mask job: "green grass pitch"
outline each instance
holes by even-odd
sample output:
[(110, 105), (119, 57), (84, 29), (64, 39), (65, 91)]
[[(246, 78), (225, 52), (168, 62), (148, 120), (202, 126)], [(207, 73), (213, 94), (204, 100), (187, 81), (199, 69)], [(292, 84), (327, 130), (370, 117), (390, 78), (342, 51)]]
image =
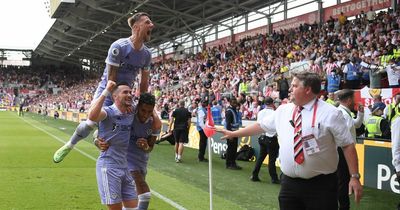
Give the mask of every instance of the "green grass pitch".
[[(0, 112), (0, 209), (106, 209), (100, 202), (97, 189), (95, 173), (95, 160), (98, 155), (97, 149), (90, 143), (90, 139), (80, 143), (63, 162), (56, 164), (52, 162), (52, 154), (69, 138), (76, 126), (76, 123), (59, 120), (28, 113), (23, 117), (19, 117), (13, 112)], [(147, 180), (153, 191), (187, 209), (209, 209), (208, 180), (208, 164), (197, 162), (197, 150), (186, 148), (184, 152), (183, 163), (177, 165), (174, 161), (173, 147), (166, 143), (158, 144), (151, 154), (150, 159)], [(279, 190), (279, 185), (274, 185), (270, 183), (266, 166), (262, 168), (260, 175), (263, 182), (259, 183), (250, 182), (249, 178), (254, 162), (238, 162), (244, 169), (240, 171), (225, 170), (224, 161), (217, 156), (213, 156), (213, 176), (214, 192), (213, 205), (215, 210), (258, 209), (279, 209), (277, 198)], [(363, 200), (358, 206), (352, 203), (352, 209), (373, 210), (379, 210), (394, 209), (399, 201), (399, 195), (365, 187)], [(153, 194), (150, 209), (162, 210), (177, 209), (164, 200)]]

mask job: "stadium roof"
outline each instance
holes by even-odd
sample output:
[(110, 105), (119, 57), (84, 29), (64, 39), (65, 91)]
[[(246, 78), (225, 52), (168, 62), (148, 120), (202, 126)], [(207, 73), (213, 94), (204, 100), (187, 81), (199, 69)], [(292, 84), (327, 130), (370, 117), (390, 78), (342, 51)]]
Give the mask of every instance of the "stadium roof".
[[(196, 29), (206, 26), (216, 26), (214, 25), (228, 26), (220, 23), (219, 21), (232, 16), (236, 16), (251, 12), (260, 13), (256, 10), (280, 1), (278, 0), (169, 0), (75, 0), (75, 3), (61, 4), (56, 13), (52, 16), (58, 18), (33, 53), (42, 57), (60, 61), (75, 63), (80, 59), (90, 59), (96, 62), (103, 63), (110, 44), (119, 38), (130, 36), (131, 32), (127, 23), (127, 18), (136, 12), (141, 11), (149, 13), (156, 27), (152, 32), (152, 36), (151, 41), (147, 43), (147, 46), (156, 48), (161, 44), (169, 41), (173, 43), (174, 37), (184, 34), (193, 35), (195, 39), (199, 39), (199, 35), (195, 33)], [(207, 34), (206, 30), (203, 34)]]

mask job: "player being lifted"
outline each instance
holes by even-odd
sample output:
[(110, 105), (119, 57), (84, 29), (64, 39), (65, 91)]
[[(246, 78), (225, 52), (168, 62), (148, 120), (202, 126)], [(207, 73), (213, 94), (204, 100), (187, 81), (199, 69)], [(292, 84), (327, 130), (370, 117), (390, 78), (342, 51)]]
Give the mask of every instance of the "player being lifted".
[[(132, 35), (127, 38), (122, 38), (114, 42), (109, 49), (106, 61), (106, 67), (94, 96), (94, 100), (98, 98), (105, 88), (108, 80), (114, 81), (117, 83), (125, 83), (131, 85), (135, 80), (140, 71), (141, 72), (140, 87), (140, 92), (143, 93), (148, 91), (149, 81), (151, 54), (150, 50), (144, 45), (144, 42), (149, 41), (154, 25), (150, 19), (148, 14), (140, 12), (134, 15), (128, 19), (128, 23), (131, 29)], [(71, 138), (66, 144), (56, 151), (53, 157), (53, 161), (57, 163), (61, 162), (77, 143), (88, 136), (92, 130), (96, 127), (96, 123), (90, 120), (86, 120), (79, 124)], [(161, 122), (157, 117), (153, 125), (158, 131), (161, 126)], [(107, 97), (103, 105), (108, 106), (112, 104), (111, 97)]]

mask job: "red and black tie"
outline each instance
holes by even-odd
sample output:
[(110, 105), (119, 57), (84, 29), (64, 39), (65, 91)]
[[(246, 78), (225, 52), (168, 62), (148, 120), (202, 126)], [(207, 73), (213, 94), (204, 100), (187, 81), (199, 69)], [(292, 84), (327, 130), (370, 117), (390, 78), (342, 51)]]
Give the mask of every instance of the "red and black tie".
[(294, 158), (296, 163), (301, 164), (304, 162), (304, 156), (302, 138), (302, 117), (301, 112), (303, 108), (304, 107), (298, 106), (297, 106), (295, 110), (296, 113), (294, 119)]

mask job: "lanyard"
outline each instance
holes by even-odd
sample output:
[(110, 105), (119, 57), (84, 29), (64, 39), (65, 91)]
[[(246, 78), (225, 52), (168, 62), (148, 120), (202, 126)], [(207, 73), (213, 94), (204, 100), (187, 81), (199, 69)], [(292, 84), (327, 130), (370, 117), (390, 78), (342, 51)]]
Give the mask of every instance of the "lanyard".
[(349, 111), (345, 108), (342, 108), (352, 119), (353, 117)]
[[(316, 127), (315, 126), (316, 114), (318, 107), (318, 99), (316, 99), (313, 106), (313, 111), (312, 124), (312, 128)], [(296, 110), (293, 110), (292, 121), (293, 123), (295, 119)]]

